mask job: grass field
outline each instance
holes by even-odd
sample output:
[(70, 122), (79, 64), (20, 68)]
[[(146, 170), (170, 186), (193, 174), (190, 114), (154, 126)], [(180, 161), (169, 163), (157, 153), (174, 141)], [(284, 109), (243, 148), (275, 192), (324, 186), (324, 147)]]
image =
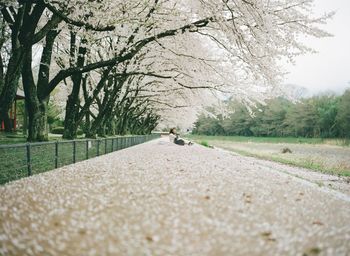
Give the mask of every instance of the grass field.
[[(9, 144), (27, 143), (26, 137), (25, 135), (18, 133), (5, 133), (1, 132), (0, 135), (0, 145)], [(49, 134), (49, 141), (51, 141), (64, 140), (63, 138), (62, 140), (62, 135), (54, 134)], [(78, 136), (79, 139), (84, 137), (82, 136)]]
[(7, 144), (11, 144), (24, 143), (26, 142), (26, 138), (25, 136), (21, 134), (5, 133), (1, 132), (0, 135), (0, 145)]
[[(118, 150), (140, 143), (142, 143), (152, 138), (156, 138), (154, 135), (150, 137), (146, 136), (125, 136), (113, 137), (101, 140), (77, 140), (73, 141), (65, 140), (56, 137), (57, 143), (53, 142), (35, 143), (30, 143), (30, 149), (26, 148), (29, 144), (25, 144), (25, 138), (19, 136), (7, 137), (3, 136), (0, 146), (0, 184), (3, 184), (9, 181), (29, 176), (31, 168), (31, 175), (47, 171), (56, 168), (91, 158)], [(30, 153), (30, 158), (28, 158), (28, 150)]]
[[(56, 143), (32, 144), (30, 148), (31, 156), (31, 175), (54, 169), (56, 166), (59, 167), (83, 160), (94, 157), (98, 154), (96, 141), (91, 141), (88, 147), (88, 152), (86, 152), (86, 141), (76, 141), (75, 156), (75, 161), (73, 158), (73, 143), (69, 141), (62, 141), (58, 144), (57, 151), (57, 160), (56, 157)], [(0, 169), (0, 184), (6, 183), (6, 182), (28, 176), (27, 152), (26, 145), (17, 143), (15, 147), (6, 148), (0, 147), (0, 160), (1, 164)], [(99, 154), (108, 153), (112, 151), (111, 145), (111, 141), (102, 141), (99, 146)]]
[[(197, 136), (191, 135), (186, 137), (202, 145), (219, 147), (228, 150), (244, 155), (291, 165), (301, 167), (328, 174), (344, 176), (350, 176), (350, 148), (347, 140), (312, 138), (266, 138), (262, 137), (218, 136)], [(281, 153), (286, 148), (290, 149), (291, 153)]]
[(242, 142), (265, 143), (279, 143), (302, 144), (322, 144), (342, 146), (350, 146), (350, 141), (346, 139), (339, 139), (317, 138), (306, 138), (284, 137), (256, 137), (234, 136), (216, 136), (194, 135), (186, 135), (187, 138), (197, 141), (223, 141)]

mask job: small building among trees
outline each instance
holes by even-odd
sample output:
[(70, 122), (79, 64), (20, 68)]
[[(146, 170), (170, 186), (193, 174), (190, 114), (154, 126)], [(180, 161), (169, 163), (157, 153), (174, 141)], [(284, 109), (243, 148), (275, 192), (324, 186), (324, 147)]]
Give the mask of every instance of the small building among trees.
[[(17, 101), (26, 99), (25, 98), (25, 95), (23, 91), (19, 89), (18, 88), (15, 99), (9, 111), (10, 126), (11, 130), (10, 128), (11, 133), (16, 131), (18, 126), (17, 119)], [(4, 120), (1, 120), (0, 132), (1, 131), (5, 131), (5, 125)], [(24, 122), (26, 122), (26, 115), (24, 115), (24, 119), (23, 117)], [(24, 125), (23, 123), (22, 125)]]

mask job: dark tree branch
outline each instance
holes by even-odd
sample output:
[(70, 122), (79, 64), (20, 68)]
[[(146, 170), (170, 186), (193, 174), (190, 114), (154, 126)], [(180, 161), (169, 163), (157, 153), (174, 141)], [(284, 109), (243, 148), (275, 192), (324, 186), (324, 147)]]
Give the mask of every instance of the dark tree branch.
[(111, 25), (105, 26), (95, 26), (85, 22), (81, 21), (77, 21), (70, 18), (65, 14), (52, 5), (48, 4), (50, 3), (45, 3), (46, 6), (51, 12), (59, 17), (67, 23), (78, 27), (83, 27), (88, 30), (92, 30), (101, 32), (106, 31), (113, 31), (115, 28), (116, 27)]
[(60, 17), (54, 14), (49, 21), (45, 24), (43, 28), (34, 35), (32, 40), (32, 44), (36, 44), (37, 43), (45, 37), (49, 31), (56, 27), (62, 20)]
[(1, 11), (2, 14), (4, 19), (9, 25), (11, 29), (15, 22), (15, 18), (14, 17), (16, 14), (13, 8), (14, 7), (4, 7), (6, 8), (2, 8)]
[(158, 39), (176, 35), (178, 33), (185, 33), (186, 31), (193, 32), (198, 32), (192, 28), (197, 28), (206, 27), (209, 23), (214, 21), (215, 19), (211, 17), (202, 19), (186, 25), (179, 28), (175, 29), (168, 30), (153, 36), (140, 40), (130, 47), (130, 51), (124, 55), (115, 57), (109, 60), (92, 63), (81, 68), (69, 68), (65, 70), (61, 70), (50, 82), (46, 92), (49, 95), (62, 80), (70, 76), (75, 73), (83, 73), (87, 72), (104, 67), (113, 66), (124, 61), (129, 60), (135, 56), (143, 47), (152, 42)]

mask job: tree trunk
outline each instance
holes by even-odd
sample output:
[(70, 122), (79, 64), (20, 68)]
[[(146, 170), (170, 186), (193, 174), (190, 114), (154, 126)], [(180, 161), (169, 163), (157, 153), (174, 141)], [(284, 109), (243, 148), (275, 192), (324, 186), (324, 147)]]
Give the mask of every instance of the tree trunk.
[(10, 58), (7, 70), (5, 77), (3, 86), (0, 97), (0, 117), (4, 122), (5, 127), (5, 131), (9, 132), (12, 131), (12, 124), (10, 119), (8, 113), (11, 107), (16, 96), (19, 80), (21, 74), (21, 70), (23, 63), (23, 49), (16, 49)]
[[(66, 114), (64, 124), (64, 131), (63, 138), (68, 139), (75, 139), (77, 136), (77, 130), (80, 122), (79, 118), (80, 101), (79, 96), (83, 78), (82, 73), (78, 72), (72, 75), (73, 86), (72, 91), (68, 98), (66, 108)], [(78, 53), (77, 64), (76, 62), (77, 67), (83, 67), (85, 61), (86, 49), (85, 47), (79, 47)], [(71, 50), (70, 54), (71, 60), (71, 66), (74, 65), (76, 42), (76, 37), (75, 33), (71, 32)], [(86, 40), (82, 38), (82, 43), (86, 42)]]
[(48, 99), (43, 101), (39, 101), (33, 91), (36, 91), (35, 88), (27, 88), (30, 86), (25, 86), (26, 96), (26, 106), (29, 120), (28, 125), (28, 134), (27, 141), (48, 141), (47, 115), (48, 103)]
[(113, 116), (111, 116), (107, 121), (106, 125), (106, 129), (107, 135), (114, 136), (115, 134), (115, 122), (113, 118)]
[(90, 113), (87, 112), (85, 115), (85, 119), (84, 132), (85, 134), (88, 133), (89, 129), (90, 131), (90, 125), (91, 127), (90, 122)]
[(16, 22), (13, 29), (11, 37), (11, 45), (12, 47), (9, 60), (6, 71), (6, 73), (4, 76), (3, 69), (3, 63), (1, 63), (1, 69), (2, 67), (1, 76), (2, 81), (0, 91), (0, 117), (4, 122), (6, 131), (12, 131), (12, 126), (9, 118), (8, 113), (15, 98), (17, 90), (22, 67), (23, 63), (24, 51), (18, 40), (19, 30), (21, 26), (25, 10), (25, 4), (18, 11), (16, 17)]
[(105, 124), (104, 126), (103, 124), (99, 126), (98, 131), (99, 132), (97, 132), (99, 137), (106, 137), (106, 129)]
[(96, 130), (92, 130), (90, 126), (90, 129), (86, 131), (85, 136), (87, 138), (96, 139), (97, 135), (96, 137)]
[(36, 25), (39, 21), (41, 15), (45, 8), (45, 6), (38, 4), (33, 8), (33, 3), (24, 1), (14, 16), (14, 22), (11, 29), (12, 30), (11, 37), (11, 49), (10, 58), (8, 63), (3, 85), (0, 96), (0, 117), (4, 119), (5, 123), (5, 129), (8, 131), (12, 130), (12, 124), (9, 120), (8, 116), (8, 112), (15, 98), (18, 87), (18, 83), (20, 78), (25, 58), (30, 50), (29, 42), (34, 34)]
[(68, 98), (66, 106), (66, 111), (64, 125), (64, 131), (63, 138), (68, 139), (75, 139), (77, 136), (77, 132), (78, 126), (77, 117), (79, 113), (79, 104), (80, 102), (78, 97), (79, 93), (76, 95), (72, 94), (68, 96)]
[(47, 112), (48, 111), (49, 95), (44, 94), (45, 89), (47, 86), (50, 73), (50, 68), (52, 53), (52, 49), (55, 39), (58, 34), (54, 29), (49, 31), (46, 37), (45, 46), (42, 53), (37, 85), (34, 80), (32, 69), (32, 46), (30, 46), (25, 56), (22, 71), (22, 75), (23, 85), (26, 97), (26, 106), (28, 113), (29, 120), (27, 141), (48, 141), (48, 135)]
[(46, 102), (40, 102), (36, 99), (32, 99), (30, 103), (27, 107), (28, 115), (29, 119), (28, 130), (28, 134), (27, 141), (48, 141), (48, 134), (47, 115), (48, 101)]
[(23, 123), (23, 135), (27, 136), (28, 134), (28, 115), (26, 106), (24, 106), (24, 110)]
[(96, 118), (92, 123), (89, 130), (86, 134), (86, 137), (89, 138), (96, 138), (96, 135), (99, 130), (100, 127), (102, 122), (102, 115), (98, 114)]
[(12, 132), (12, 123), (10, 118), (8, 114), (8, 112), (3, 112), (5, 113), (1, 113), (0, 122), (3, 121), (4, 123), (4, 129), (5, 127), (4, 131), (7, 132)]
[(27, 141), (47, 141), (48, 139), (47, 119), (48, 97), (41, 100), (38, 98), (36, 85), (34, 81), (31, 64), (32, 62), (32, 51), (33, 50), (29, 49), (25, 57), (22, 71), (23, 85), (26, 97), (25, 103), (28, 115), (29, 120), (28, 125), (28, 134)]

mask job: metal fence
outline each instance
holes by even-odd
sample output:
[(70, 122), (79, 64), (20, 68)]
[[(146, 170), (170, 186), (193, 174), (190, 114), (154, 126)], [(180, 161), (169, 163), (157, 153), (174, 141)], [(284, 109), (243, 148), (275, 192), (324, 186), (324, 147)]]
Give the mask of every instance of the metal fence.
[(25, 177), (51, 170), (63, 166), (75, 163), (84, 160), (123, 149), (129, 147), (160, 137), (159, 133), (150, 135), (130, 136), (112, 138), (98, 139), (91, 139), (64, 141), (19, 144), (5, 145), (0, 145), (0, 184), (2, 184)]

